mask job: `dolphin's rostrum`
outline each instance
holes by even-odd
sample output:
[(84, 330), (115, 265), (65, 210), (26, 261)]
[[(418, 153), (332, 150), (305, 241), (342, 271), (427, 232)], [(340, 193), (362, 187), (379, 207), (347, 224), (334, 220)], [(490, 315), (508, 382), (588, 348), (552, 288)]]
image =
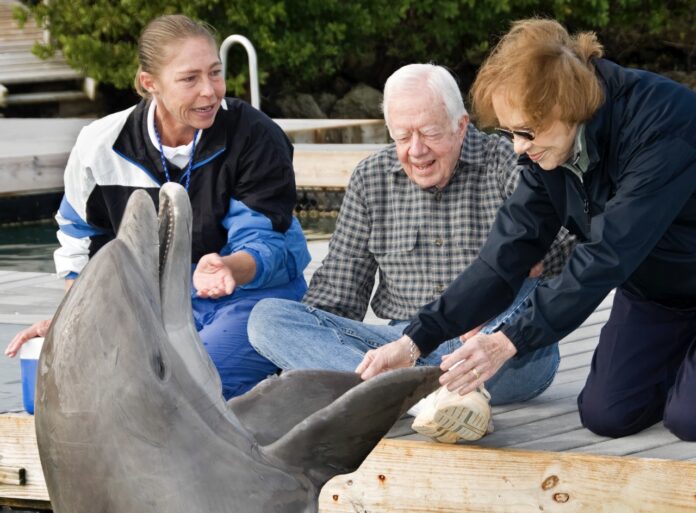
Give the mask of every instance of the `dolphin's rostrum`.
[(322, 371), (295, 371), (267, 380), (245, 395), (224, 403), (219, 378), (198, 337), (192, 319), (190, 296), (191, 208), (185, 190), (176, 184), (165, 184), (160, 191), (159, 220), (152, 201), (145, 191), (133, 192), (116, 239), (101, 249), (91, 260), (65, 298), (54, 319), (40, 359), (37, 385), (36, 428), (41, 462), (55, 513), (229, 512), (252, 513), (316, 513), (320, 487), (334, 475), (354, 471), (400, 415), (417, 400), (437, 387), (438, 368), (411, 368), (387, 373), (364, 383), (353, 373)]

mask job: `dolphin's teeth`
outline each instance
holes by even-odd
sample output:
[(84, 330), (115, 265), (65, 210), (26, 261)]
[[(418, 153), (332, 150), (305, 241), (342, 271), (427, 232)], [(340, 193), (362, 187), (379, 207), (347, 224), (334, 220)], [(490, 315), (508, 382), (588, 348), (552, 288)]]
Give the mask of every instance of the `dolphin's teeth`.
[[(172, 244), (175, 221), (171, 211), (171, 205), (169, 201), (165, 201), (160, 204), (159, 220), (160, 224), (160, 276), (162, 275)], [(164, 231), (164, 237), (161, 235)]]

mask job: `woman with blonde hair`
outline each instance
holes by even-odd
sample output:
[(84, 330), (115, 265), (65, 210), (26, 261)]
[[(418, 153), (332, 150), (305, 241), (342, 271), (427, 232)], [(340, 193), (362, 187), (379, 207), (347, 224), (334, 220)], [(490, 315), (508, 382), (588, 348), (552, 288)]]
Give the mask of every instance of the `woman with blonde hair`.
[[(616, 289), (612, 314), (602, 331), (589, 376), (578, 401), (582, 424), (598, 434), (614, 437), (629, 435), (661, 421), (682, 440), (696, 440), (696, 411), (693, 406), (696, 383), (696, 93), (664, 77), (644, 71), (624, 68), (602, 58), (603, 49), (592, 32), (571, 36), (558, 22), (533, 18), (514, 23), (480, 69), (472, 90), (473, 107), (480, 123), (510, 137), (524, 169), (518, 187), (502, 207), (480, 255), (437, 300), (423, 308), (403, 333), (426, 355), (442, 341), (468, 331), (486, 321), (514, 296), (525, 276), (525, 270), (541, 258), (562, 225), (578, 238), (578, 243), (561, 274), (538, 287), (529, 298), (524, 314), (492, 334), (477, 334), (443, 360), (441, 382), (451, 390), (468, 393), (496, 373), (506, 361), (564, 338), (584, 321), (611, 290)], [(389, 367), (382, 357), (372, 364), (382, 369)]]
[[(183, 15), (166, 15), (151, 21), (141, 35), (138, 47), (139, 65), (134, 86), (143, 99), (138, 105), (93, 122), (81, 131), (65, 170), (65, 194), (57, 216), (60, 247), (54, 254), (57, 272), (68, 288), (92, 256), (105, 244), (114, 238), (129, 196), (137, 189), (145, 189), (157, 204), (159, 188), (164, 182), (177, 181), (187, 189), (192, 207), (193, 312), (199, 335), (220, 374), (225, 398), (239, 395), (279, 369), (250, 346), (247, 334), (247, 320), (252, 307), (262, 298), (273, 297), (300, 300), (307, 287), (302, 273), (310, 258), (301, 228), (292, 214), (296, 198), (291, 142), (271, 119), (240, 100), (225, 97), (225, 83), (215, 41), (210, 28)], [(5, 351), (11, 357), (31, 337), (44, 335), (51, 321), (42, 321), (18, 333)]]

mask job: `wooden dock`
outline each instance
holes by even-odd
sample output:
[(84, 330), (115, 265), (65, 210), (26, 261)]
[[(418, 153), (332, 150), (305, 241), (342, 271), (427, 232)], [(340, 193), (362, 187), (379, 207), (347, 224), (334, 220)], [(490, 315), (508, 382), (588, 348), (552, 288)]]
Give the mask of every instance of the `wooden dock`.
[[(494, 408), (495, 432), (474, 443), (453, 446), (434, 443), (410, 431), (406, 422), (400, 422), (354, 474), (334, 477), (323, 489), (320, 499), (320, 513), (464, 512), (506, 513), (547, 512), (629, 512), (664, 513), (696, 511), (696, 443), (681, 442), (659, 424), (636, 435), (616, 440), (595, 435), (581, 427), (575, 401), (588, 373), (591, 356), (601, 327), (608, 317), (611, 305), (610, 295), (581, 327), (561, 342), (561, 365), (551, 388), (530, 402)], [(50, 504), (38, 461), (32, 417), (16, 411), (21, 406), (18, 363), (7, 358), (0, 362), (0, 404), (7, 413), (0, 415), (0, 504), (49, 509)], [(62, 284), (51, 274), (0, 271), (0, 343), (8, 341), (22, 327), (50, 315), (62, 296)], [(313, 261), (306, 273), (312, 274), (327, 251), (327, 242), (310, 243)], [(25, 484), (19, 484), (20, 469), (25, 469)], [(368, 322), (381, 322), (370, 312)]]
[[(84, 78), (83, 74), (75, 70), (68, 65), (60, 51), (50, 58), (42, 60), (31, 52), (34, 42), (43, 42), (47, 35), (42, 28), (37, 26), (34, 20), (31, 16), (23, 28), (19, 28), (12, 15), (13, 8), (21, 6), (20, 2), (13, 0), (0, 0), (0, 107), (36, 103), (76, 101), (94, 99), (94, 82)], [(51, 83), (60, 85), (59, 90), (54, 87), (43, 87)]]
[[(79, 118), (63, 119), (0, 119), (0, 196), (48, 193), (62, 190), (64, 169), (70, 152), (81, 129), (92, 120)], [(385, 144), (316, 144), (295, 142), (294, 163), (298, 188), (345, 187), (352, 171), (359, 161), (381, 148)], [(290, 136), (299, 140), (308, 140), (307, 134), (317, 138), (322, 131), (384, 127), (383, 120), (307, 120), (279, 119), (275, 120)]]

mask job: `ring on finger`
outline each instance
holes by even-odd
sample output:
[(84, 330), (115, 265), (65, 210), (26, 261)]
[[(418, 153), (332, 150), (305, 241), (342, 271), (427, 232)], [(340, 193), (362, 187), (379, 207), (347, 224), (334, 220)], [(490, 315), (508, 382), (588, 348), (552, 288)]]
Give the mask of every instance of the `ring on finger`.
[(473, 367), (470, 372), (474, 375), (476, 381), (477, 380), (480, 378), (480, 374), (476, 367)]

